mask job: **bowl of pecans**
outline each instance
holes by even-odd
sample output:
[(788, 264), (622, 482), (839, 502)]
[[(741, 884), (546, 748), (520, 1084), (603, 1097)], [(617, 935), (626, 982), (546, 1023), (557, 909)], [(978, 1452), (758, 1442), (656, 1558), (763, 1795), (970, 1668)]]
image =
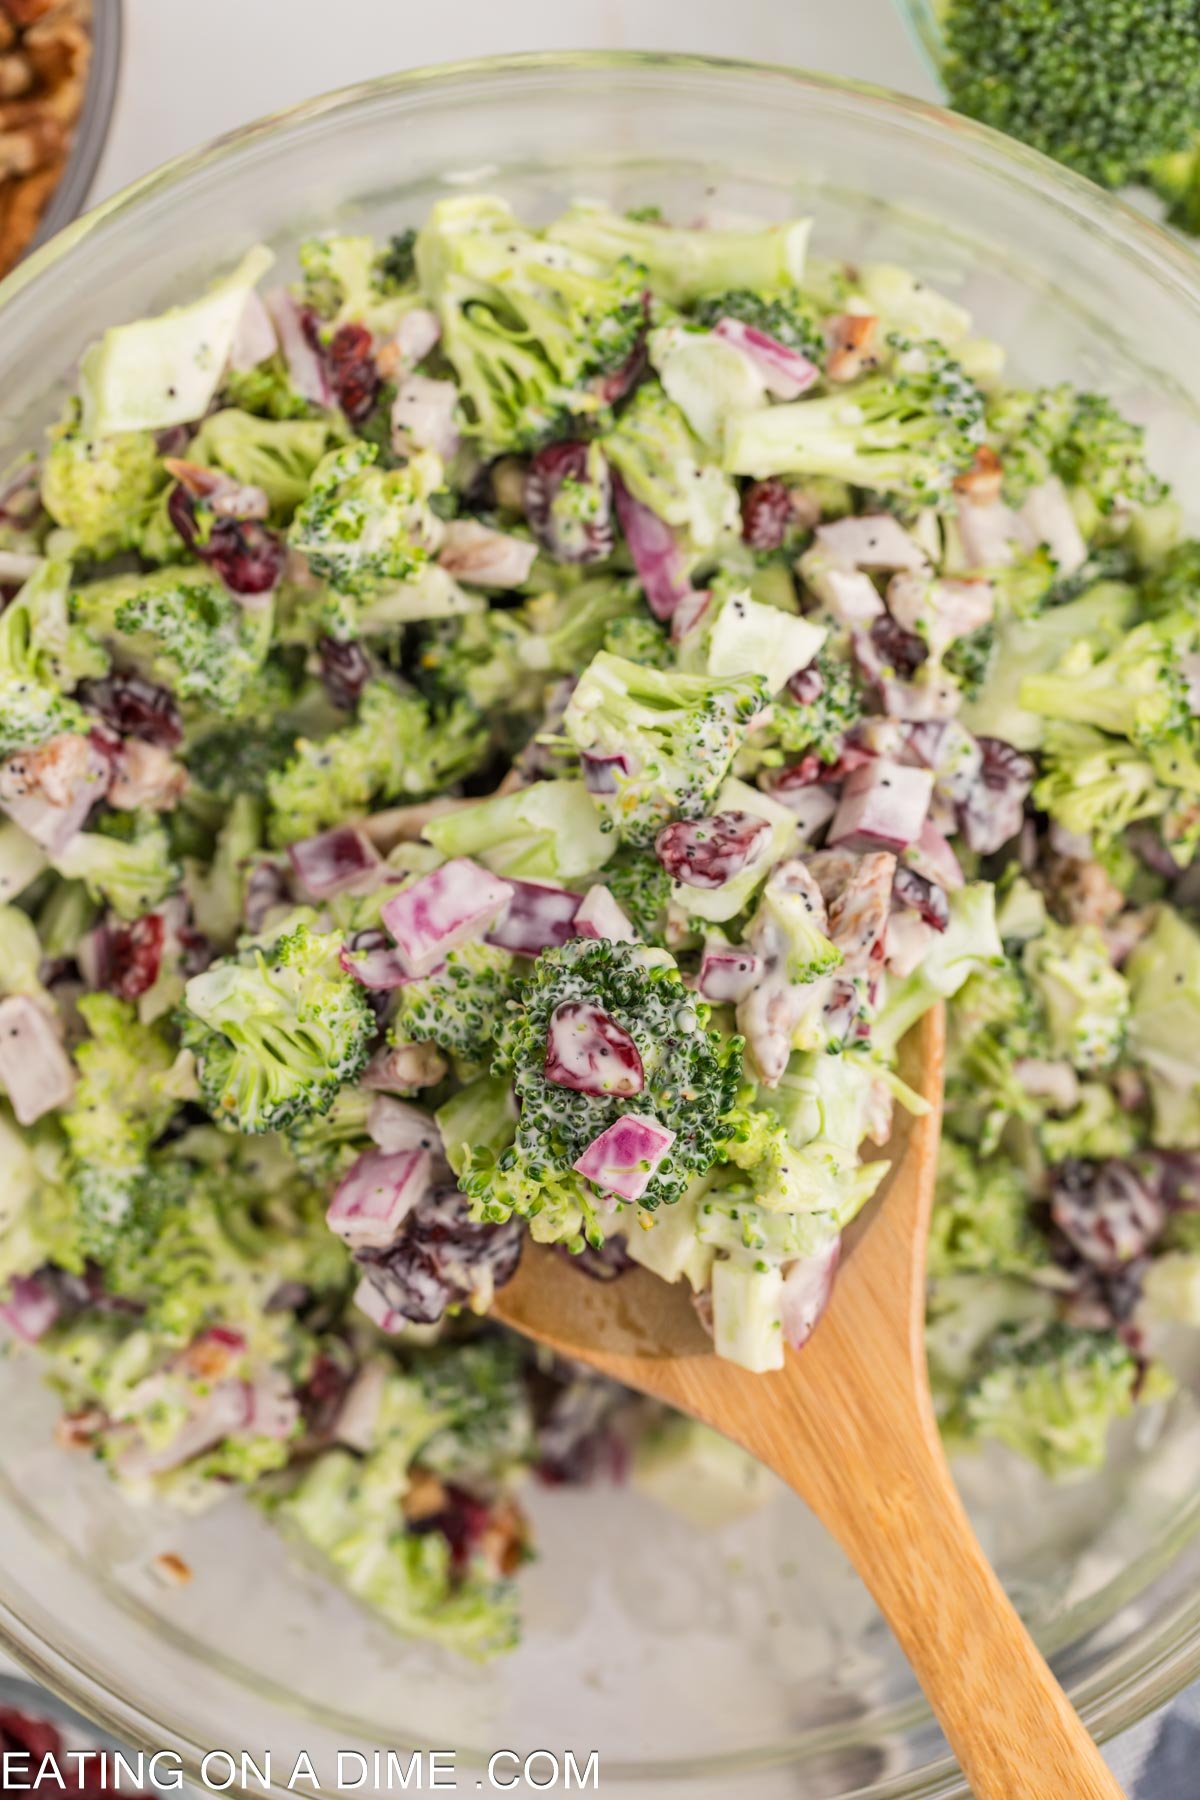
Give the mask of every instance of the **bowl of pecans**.
[(36, 242), (44, 241), (79, 212), (85, 203), (107, 133), (115, 96), (121, 29), (121, 0), (0, 0), (0, 277)]

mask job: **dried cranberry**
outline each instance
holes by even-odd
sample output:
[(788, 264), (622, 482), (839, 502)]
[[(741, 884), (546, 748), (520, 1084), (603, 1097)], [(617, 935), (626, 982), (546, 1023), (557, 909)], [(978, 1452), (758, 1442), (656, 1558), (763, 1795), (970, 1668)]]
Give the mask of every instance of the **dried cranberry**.
[(286, 558), (285, 546), (280, 536), (258, 520), (240, 520), (224, 517), (213, 519), (206, 537), (199, 530), (195, 503), (182, 484), (177, 483), (170, 493), (167, 508), (171, 522), (185, 543), (201, 561), (211, 566), (230, 591), (240, 596), (254, 596), (270, 592), (281, 579)]
[(107, 928), (104, 957), (106, 988), (123, 1001), (133, 1001), (149, 990), (157, 980), (161, 966), (165, 937), (164, 919), (160, 913), (149, 913), (126, 925)]
[(1128, 1346), (1136, 1350), (1140, 1347), (1140, 1333), (1131, 1323), (1142, 1297), (1145, 1274), (1150, 1264), (1149, 1257), (1139, 1257), (1116, 1269), (1100, 1270), (1081, 1263), (1070, 1266), (1074, 1284), (1066, 1301), (1065, 1316), (1068, 1323), (1086, 1329), (1117, 1332)]
[(544, 1068), (546, 1080), (565, 1088), (595, 1096), (631, 1096), (641, 1092), (645, 1083), (641, 1056), (631, 1035), (611, 1017), (589, 1001), (564, 1002), (554, 1010), (549, 1023)]
[(340, 641), (328, 636), (320, 638), (317, 648), (320, 664), (321, 679), (328, 697), (333, 705), (344, 710), (352, 710), (357, 704), (362, 692), (372, 675), (372, 663), (366, 652), (356, 640)]
[(765, 850), (770, 828), (765, 819), (743, 811), (730, 810), (705, 819), (673, 822), (658, 833), (655, 843), (655, 855), (673, 879), (687, 886), (709, 890), (721, 887), (759, 857)]
[(882, 663), (886, 672), (902, 680), (910, 679), (928, 656), (928, 647), (920, 637), (897, 624), (888, 614), (875, 620), (870, 629), (870, 640)]
[(785, 542), (792, 519), (791, 496), (783, 482), (776, 477), (750, 483), (741, 496), (742, 537), (746, 544), (755, 551), (770, 552), (778, 550)]
[(825, 678), (815, 662), (792, 675), (787, 684), (787, 691), (796, 704), (802, 706), (812, 705), (819, 700), (825, 689)]
[(467, 1200), (457, 1189), (442, 1188), (420, 1203), (409, 1216), (399, 1239), (382, 1251), (358, 1251), (355, 1259), (391, 1309), (415, 1323), (436, 1323), (449, 1305), (457, 1305), (477, 1297), (488, 1298), (493, 1290), (503, 1286), (515, 1275), (523, 1245), (523, 1227), (519, 1219), (496, 1224), (473, 1221)]
[(902, 863), (897, 866), (893, 883), (893, 897), (896, 902), (917, 912), (923, 921), (937, 931), (945, 931), (949, 921), (949, 905), (945, 890)]
[(165, 749), (174, 749), (182, 741), (182, 723), (176, 703), (169, 691), (135, 674), (115, 674), (81, 684), (77, 695), (85, 706), (96, 713), (121, 736), (132, 736)]
[(617, 1278), (636, 1266), (622, 1239), (613, 1237), (607, 1239), (599, 1247), (588, 1244), (579, 1252), (571, 1252), (564, 1246), (560, 1246), (561, 1254), (576, 1268), (593, 1279), (606, 1282)]
[(1167, 1217), (1167, 1205), (1151, 1181), (1127, 1162), (1112, 1158), (1098, 1165), (1074, 1160), (1064, 1164), (1055, 1171), (1050, 1205), (1051, 1219), (1078, 1255), (1095, 1268), (1106, 1270), (1120, 1267), (1145, 1254), (1162, 1231)]
[(34, 1775), (46, 1757), (57, 1758), (62, 1751), (62, 1738), (57, 1728), (48, 1720), (34, 1718), (13, 1708), (0, 1707), (0, 1750), (28, 1755)]
[(372, 334), (362, 323), (346, 323), (336, 331), (328, 347), (328, 360), (331, 382), (340, 405), (351, 424), (361, 424), (371, 412), (380, 393), (381, 379), (374, 359)]
[(483, 1501), (456, 1484), (447, 1484), (445, 1488), (446, 1504), (435, 1512), (425, 1514), (409, 1522), (409, 1529), (420, 1536), (436, 1531), (444, 1537), (449, 1547), (451, 1572), (458, 1577), (465, 1573), (475, 1549), (484, 1536), (492, 1516), (491, 1508)]
[(528, 523), (541, 544), (560, 562), (584, 564), (605, 560), (613, 550), (612, 491), (608, 468), (599, 449), (580, 441), (564, 441), (547, 446), (533, 457), (524, 477), (523, 502)]
[(351, 1383), (353, 1372), (343, 1367), (328, 1354), (322, 1353), (315, 1357), (306, 1382), (299, 1388), (297, 1396), (309, 1436), (325, 1439), (331, 1432)]
[(969, 848), (981, 854), (990, 854), (1000, 849), (1019, 833), (1023, 822), (1025, 801), (1032, 787), (1036, 772), (1033, 759), (1005, 741), (991, 737), (979, 737), (977, 741), (982, 757), (979, 773), (966, 798), (957, 809), (959, 829)]

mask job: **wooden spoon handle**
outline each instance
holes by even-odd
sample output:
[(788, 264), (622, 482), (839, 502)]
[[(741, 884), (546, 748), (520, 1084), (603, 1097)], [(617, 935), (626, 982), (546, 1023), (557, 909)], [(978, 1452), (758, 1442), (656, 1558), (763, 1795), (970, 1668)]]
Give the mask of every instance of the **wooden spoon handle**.
[[(977, 1800), (1119, 1800), (1122, 1791), (1014, 1609), (980, 1547), (939, 1450), (927, 1442), (897, 1463), (884, 1451), (874, 1478), (846, 1490), (828, 1524), (850, 1555), (893, 1630), (943, 1728)], [(811, 1468), (804, 1490), (812, 1496)]]

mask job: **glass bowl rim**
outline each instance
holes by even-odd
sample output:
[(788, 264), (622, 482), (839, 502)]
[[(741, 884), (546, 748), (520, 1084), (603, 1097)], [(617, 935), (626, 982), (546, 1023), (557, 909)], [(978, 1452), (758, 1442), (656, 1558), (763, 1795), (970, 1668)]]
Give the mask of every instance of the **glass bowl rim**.
[[(1032, 195), (1104, 239), (1119, 256), (1136, 259), (1173, 298), (1200, 315), (1200, 260), (1154, 221), (1038, 152), (949, 109), (873, 84), (781, 64), (689, 53), (628, 50), (522, 52), (447, 62), (373, 77), (269, 113), (162, 164), (73, 220), (0, 281), (0, 323), (6, 307), (49, 274), (98, 228), (132, 213), (193, 175), (235, 160), (246, 147), (263, 138), (389, 97), (443, 90), (452, 94), (457, 83), (484, 80), (495, 83), (532, 76), (567, 78), (573, 73), (657, 70), (676, 75), (780, 83), (811, 95), (843, 100), (853, 112), (971, 147), (981, 162), (1012, 177)], [(1086, 1682), (1077, 1702), (1093, 1734), (1103, 1743), (1172, 1699), (1200, 1670), (1200, 1598), (1198, 1594), (1179, 1603), (1148, 1657), (1132, 1667), (1122, 1654), (1116, 1674), (1103, 1671)], [(117, 1681), (99, 1681), (18, 1614), (0, 1593), (0, 1650), (6, 1651), (48, 1689), (86, 1714), (117, 1739), (145, 1749), (162, 1748), (165, 1734)], [(956, 1763), (947, 1755), (917, 1771), (857, 1790), (860, 1800), (970, 1800)], [(752, 1753), (739, 1759), (722, 1756), (679, 1764), (625, 1764), (614, 1772), (617, 1780), (667, 1780), (707, 1773), (750, 1772), (791, 1758), (761, 1760)], [(199, 1749), (176, 1739), (186, 1779), (198, 1777)]]

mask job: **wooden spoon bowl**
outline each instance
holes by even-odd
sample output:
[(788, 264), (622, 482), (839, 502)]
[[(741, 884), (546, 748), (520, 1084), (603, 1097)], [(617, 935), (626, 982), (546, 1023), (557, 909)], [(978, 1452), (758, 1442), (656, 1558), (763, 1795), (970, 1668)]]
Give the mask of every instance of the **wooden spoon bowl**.
[(1119, 1787), (1013, 1608), (975, 1538), (947, 1467), (929, 1391), (924, 1345), (925, 1259), (940, 1127), (945, 1018), (940, 1007), (925, 1016), (902, 1046), (901, 1074), (930, 1104), (919, 1119), (898, 1110), (892, 1139), (883, 1151), (893, 1170), (847, 1240), (831, 1303), (811, 1340), (779, 1372), (755, 1375), (715, 1356), (682, 1283), (671, 1286), (639, 1268), (609, 1282), (593, 1281), (552, 1250), (529, 1244), (515, 1279), (497, 1295), (493, 1314), (517, 1331), (714, 1427), (773, 1469), (806, 1500), (848, 1555), (884, 1614), (927, 1694), (978, 1800), (1118, 1800)]

